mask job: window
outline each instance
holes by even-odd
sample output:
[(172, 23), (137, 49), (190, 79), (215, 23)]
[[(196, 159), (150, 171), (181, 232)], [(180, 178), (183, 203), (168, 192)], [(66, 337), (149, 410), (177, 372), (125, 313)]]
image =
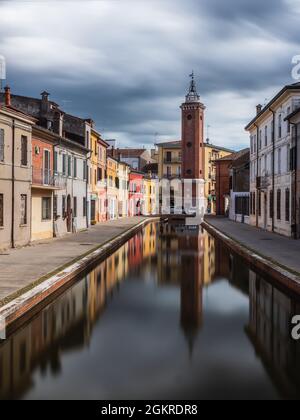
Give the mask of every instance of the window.
[(0, 194), (0, 227), (3, 227), (4, 225), (4, 195), (2, 194)]
[(0, 129), (0, 162), (4, 162), (4, 130), (2, 129)]
[(270, 191), (269, 196), (269, 212), (270, 218), (273, 218), (274, 214), (274, 202), (273, 191)]
[(262, 130), (260, 130), (259, 133), (259, 150), (263, 149), (262, 148)]
[(54, 163), (53, 165), (54, 169), (54, 173), (56, 173), (57, 175), (58, 169), (58, 152), (55, 151), (54, 154)]
[(47, 220), (51, 220), (51, 197), (43, 197), (42, 200), (42, 219), (43, 221)]
[(286, 189), (285, 202), (285, 218), (286, 222), (289, 222), (290, 220), (290, 190), (288, 189)]
[(87, 202), (86, 197), (83, 197), (83, 217), (86, 217), (87, 213)]
[(28, 164), (28, 140), (26, 136), (21, 136), (21, 165), (23, 166), (27, 166)]
[(74, 157), (73, 164), (73, 170), (74, 178), (77, 178), (77, 158)]
[(88, 174), (88, 168), (87, 163), (85, 160), (83, 163), (83, 178), (86, 182)]
[(77, 217), (77, 197), (73, 197), (73, 216), (76, 217)]
[(72, 175), (72, 168), (71, 170), (72, 161), (71, 156), (68, 156), (68, 177), (71, 177)]
[(280, 139), (282, 136), (282, 115), (280, 114), (278, 118), (278, 135)]
[(281, 189), (277, 190), (277, 220), (281, 220), (281, 190), (279, 190)]
[(291, 164), (290, 159), (291, 153), (291, 149), (290, 145), (287, 145), (287, 172), (290, 171)]
[[(287, 133), (290, 133), (291, 131), (291, 125), (289, 120), (287, 120)], [(287, 115), (290, 115), (291, 111), (291, 109), (289, 106), (287, 109)]]
[(281, 150), (279, 147), (278, 152), (278, 174), (281, 174)]
[(172, 162), (172, 152), (166, 152), (166, 161), (168, 162)]
[(22, 225), (26, 225), (27, 223), (27, 196), (26, 194), (22, 194), (21, 197), (21, 202), (20, 211), (21, 217), (20, 224)]
[(63, 175), (66, 175), (66, 159), (67, 157), (64, 153), (63, 155), (63, 160), (62, 171)]
[(62, 216), (65, 217), (66, 209), (66, 196), (63, 196), (62, 199)]
[(57, 195), (54, 195), (53, 200), (53, 216), (54, 220), (57, 219), (58, 211), (58, 199)]
[(268, 128), (269, 127), (265, 126), (265, 146), (269, 145), (268, 144)]

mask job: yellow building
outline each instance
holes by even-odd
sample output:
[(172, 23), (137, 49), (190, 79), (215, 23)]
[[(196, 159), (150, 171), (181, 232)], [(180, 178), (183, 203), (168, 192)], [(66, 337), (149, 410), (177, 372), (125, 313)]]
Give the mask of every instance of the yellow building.
[(157, 207), (159, 198), (158, 193), (159, 195), (159, 188), (158, 181), (157, 177), (154, 177), (150, 175), (145, 175), (143, 181), (143, 191), (144, 195), (143, 210), (142, 209), (143, 215), (147, 216), (152, 215), (158, 214), (158, 210)]
[(109, 145), (102, 139), (100, 134), (92, 127), (91, 134), (91, 149), (90, 166), (91, 170), (89, 191), (90, 191), (91, 214), (90, 216), (92, 225), (102, 221), (106, 221), (106, 186), (105, 181), (106, 163), (106, 159), (107, 149)]
[(107, 157), (107, 189), (108, 219), (111, 220), (118, 218), (118, 203), (119, 191), (117, 183), (118, 181), (118, 161), (111, 157)]
[(160, 179), (166, 178), (168, 179), (177, 178), (181, 178), (181, 166), (182, 162), (181, 145), (181, 141), (175, 141), (173, 142), (169, 142), (161, 143), (157, 144), (158, 150), (158, 175)]
[[(157, 144), (158, 150), (158, 171), (159, 179), (168, 179), (181, 178), (182, 152), (182, 141), (171, 141)], [(204, 144), (204, 162), (203, 162), (205, 186), (205, 194), (208, 204), (208, 212), (215, 212), (215, 199), (216, 177), (216, 171), (214, 163), (215, 160), (222, 158), (233, 153), (233, 151), (222, 147), (213, 145), (208, 142)]]

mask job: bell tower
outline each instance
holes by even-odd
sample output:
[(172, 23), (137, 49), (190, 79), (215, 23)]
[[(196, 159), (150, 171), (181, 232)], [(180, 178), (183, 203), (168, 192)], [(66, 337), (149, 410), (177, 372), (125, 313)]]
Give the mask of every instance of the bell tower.
[(194, 74), (193, 72), (190, 76), (191, 80), (188, 95), (187, 93), (185, 102), (181, 105), (182, 115), (182, 178), (197, 180), (204, 178), (204, 116), (205, 106), (200, 101), (200, 97), (197, 92)]

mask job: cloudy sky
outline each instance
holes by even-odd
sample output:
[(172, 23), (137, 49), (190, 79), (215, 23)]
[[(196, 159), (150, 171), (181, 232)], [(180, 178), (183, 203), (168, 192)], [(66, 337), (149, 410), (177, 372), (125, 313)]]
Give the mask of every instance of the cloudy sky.
[(117, 138), (119, 146), (150, 145), (156, 141), (180, 139), (180, 105), (188, 88), (188, 75), (194, 70), (201, 99), (207, 107), (206, 124), (210, 126), (209, 137), (214, 143), (237, 149), (248, 144), (248, 138), (243, 126), (253, 117), (256, 103), (266, 103), (284, 84), (294, 82), (291, 76), (292, 57), (300, 54), (300, 2), (296, 0), (213, 0), (75, 0), (71, 1), (53, 0), (0, 0), (0, 52), (7, 60), (7, 79), (14, 93), (37, 97), (45, 89), (51, 93), (51, 98), (59, 103), (66, 111), (84, 117), (92, 117), (105, 138)]

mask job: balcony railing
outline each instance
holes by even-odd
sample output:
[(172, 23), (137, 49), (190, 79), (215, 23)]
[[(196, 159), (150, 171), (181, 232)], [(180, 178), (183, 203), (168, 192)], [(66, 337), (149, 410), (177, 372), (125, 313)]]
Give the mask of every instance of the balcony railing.
[(32, 171), (32, 184), (36, 186), (47, 187), (51, 187), (55, 188), (62, 189), (66, 187), (67, 180), (66, 177), (62, 176), (61, 174), (57, 174), (50, 170), (39, 169), (33, 168)]
[(169, 159), (171, 158), (164, 158), (164, 163), (167, 164), (178, 164), (182, 163), (182, 158), (180, 157), (172, 157), (174, 158)]

